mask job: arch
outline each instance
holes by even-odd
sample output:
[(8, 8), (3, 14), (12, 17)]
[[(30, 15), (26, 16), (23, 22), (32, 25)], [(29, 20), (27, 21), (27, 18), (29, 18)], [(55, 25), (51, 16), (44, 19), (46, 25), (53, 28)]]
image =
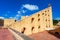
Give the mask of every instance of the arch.
[(38, 30), (40, 27), (41, 26), (38, 26)]
[(24, 27), (21, 32), (22, 33), (24, 33), (26, 29), (25, 27)]
[(44, 13), (41, 14), (44, 15)]
[(45, 21), (47, 22), (47, 18)]
[(41, 14), (38, 14), (38, 18), (40, 15)]
[(37, 20), (40, 21), (40, 18)]
[(34, 28), (33, 26), (31, 30), (32, 30), (33, 32)]
[(49, 14), (48, 16), (50, 16)]
[(59, 35), (58, 31), (57, 33), (56, 31), (55, 34)]
[(33, 19), (32, 17), (31, 22), (33, 22), (34, 18)]
[(47, 15), (46, 13), (45, 16)]
[(49, 10), (48, 11), (49, 13)]
[(47, 12), (46, 10), (45, 12)]
[(47, 28), (48, 28), (47, 24), (46, 27)]
[(15, 22), (17, 21), (16, 19)]

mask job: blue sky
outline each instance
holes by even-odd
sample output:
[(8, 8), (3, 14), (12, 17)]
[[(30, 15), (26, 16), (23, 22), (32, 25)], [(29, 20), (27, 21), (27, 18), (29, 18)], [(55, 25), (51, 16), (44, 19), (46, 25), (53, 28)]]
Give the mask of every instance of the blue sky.
[(51, 4), (52, 5), (52, 9), (53, 19), (58, 19), (59, 21), (60, 17), (60, 0), (0, 0), (0, 18), (13, 18), (17, 20), (18, 20), (22, 17), (20, 16), (28, 16), (43, 9), (48, 7), (48, 4)]

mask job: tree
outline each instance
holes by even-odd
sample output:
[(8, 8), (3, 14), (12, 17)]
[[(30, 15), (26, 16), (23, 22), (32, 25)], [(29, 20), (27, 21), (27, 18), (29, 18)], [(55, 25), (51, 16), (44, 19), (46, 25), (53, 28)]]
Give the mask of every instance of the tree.
[(54, 20), (53, 18), (53, 25), (57, 25), (58, 21), (59, 20)]

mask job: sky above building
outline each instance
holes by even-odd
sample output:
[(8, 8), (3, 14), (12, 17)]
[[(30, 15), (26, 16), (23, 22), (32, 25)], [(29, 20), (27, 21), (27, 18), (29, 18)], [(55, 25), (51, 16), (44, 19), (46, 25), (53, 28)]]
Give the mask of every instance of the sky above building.
[(5, 18), (12, 18), (18, 20), (22, 17), (20, 16), (28, 16), (42, 10), (48, 7), (48, 4), (51, 4), (52, 8), (52, 12), (53, 16), (52, 14), (53, 18), (54, 19), (58, 19), (59, 21), (60, 17), (60, 0), (0, 0), (0, 18), (4, 19)]

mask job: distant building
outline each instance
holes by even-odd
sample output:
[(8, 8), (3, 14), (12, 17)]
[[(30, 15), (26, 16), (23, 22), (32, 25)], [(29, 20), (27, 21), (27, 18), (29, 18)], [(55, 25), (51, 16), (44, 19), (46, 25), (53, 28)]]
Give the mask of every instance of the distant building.
[(4, 19), (4, 27), (8, 27), (16, 22), (16, 20), (12, 19)]
[(2, 19), (0, 19), (0, 25), (1, 27), (4, 26), (4, 20)]
[(7, 27), (16, 22), (15, 21), (14, 19), (0, 19), (0, 26), (3, 27)]

